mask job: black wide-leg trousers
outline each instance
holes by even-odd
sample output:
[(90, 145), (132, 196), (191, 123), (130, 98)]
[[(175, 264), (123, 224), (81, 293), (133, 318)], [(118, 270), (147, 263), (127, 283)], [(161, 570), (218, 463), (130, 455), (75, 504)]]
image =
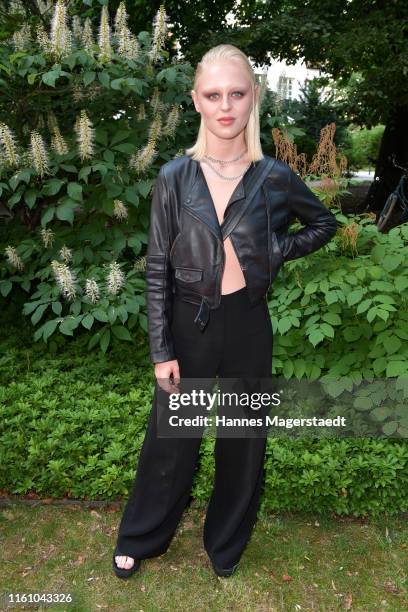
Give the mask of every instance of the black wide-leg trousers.
[[(206, 328), (202, 332), (194, 323), (197, 306), (175, 298), (171, 326), (181, 378), (200, 378), (271, 377), (273, 333), (266, 298), (253, 307), (249, 301), (247, 286), (234, 292), (222, 295), (219, 308), (212, 310)], [(141, 559), (161, 555), (167, 550), (189, 499), (202, 438), (157, 437), (157, 383), (148, 427), (139, 457), (136, 477), (119, 526), (117, 547), (122, 554)], [(207, 510), (203, 534), (204, 547), (211, 561), (219, 568), (230, 568), (238, 562), (250, 538), (256, 519), (264, 476), (264, 462), (266, 441), (264, 437), (217, 437), (215, 444), (215, 482)]]

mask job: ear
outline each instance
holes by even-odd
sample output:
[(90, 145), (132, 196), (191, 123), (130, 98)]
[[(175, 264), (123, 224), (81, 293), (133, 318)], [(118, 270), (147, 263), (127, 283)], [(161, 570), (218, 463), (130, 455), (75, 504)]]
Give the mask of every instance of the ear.
[(195, 90), (191, 90), (191, 94), (195, 108), (196, 111), (199, 112), (200, 112), (199, 106), (197, 98), (197, 94), (196, 94)]

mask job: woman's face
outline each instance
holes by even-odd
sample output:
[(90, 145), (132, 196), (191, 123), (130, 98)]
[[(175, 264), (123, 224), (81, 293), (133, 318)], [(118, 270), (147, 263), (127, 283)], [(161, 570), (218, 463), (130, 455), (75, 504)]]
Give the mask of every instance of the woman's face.
[[(253, 105), (252, 83), (244, 68), (239, 60), (229, 60), (205, 66), (196, 83), (196, 90), (191, 91), (194, 104), (197, 111), (201, 113), (206, 128), (216, 136), (222, 139), (231, 139), (235, 137), (245, 129)], [(259, 86), (255, 87), (255, 96), (259, 95)], [(219, 121), (225, 117), (233, 118), (229, 121)]]

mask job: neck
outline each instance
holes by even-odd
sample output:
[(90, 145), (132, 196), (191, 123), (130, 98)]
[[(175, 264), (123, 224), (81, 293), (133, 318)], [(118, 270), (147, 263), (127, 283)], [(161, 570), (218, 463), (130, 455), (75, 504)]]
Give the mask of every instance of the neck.
[[(238, 156), (247, 149), (243, 131), (232, 139), (222, 139), (207, 131), (207, 141), (206, 154), (215, 158), (224, 160), (232, 159)], [(246, 154), (242, 160), (243, 162), (246, 158)]]

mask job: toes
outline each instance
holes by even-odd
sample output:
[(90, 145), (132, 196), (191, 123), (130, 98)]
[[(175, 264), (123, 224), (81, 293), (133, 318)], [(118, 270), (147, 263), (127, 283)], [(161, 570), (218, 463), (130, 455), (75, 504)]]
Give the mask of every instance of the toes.
[(128, 557), (126, 557), (126, 563), (125, 567), (126, 569), (130, 569), (132, 568), (134, 564), (134, 560), (132, 558)]
[(116, 556), (115, 559), (117, 566), (123, 569), (132, 569), (130, 568), (134, 566), (134, 561), (132, 558), (125, 556)]

